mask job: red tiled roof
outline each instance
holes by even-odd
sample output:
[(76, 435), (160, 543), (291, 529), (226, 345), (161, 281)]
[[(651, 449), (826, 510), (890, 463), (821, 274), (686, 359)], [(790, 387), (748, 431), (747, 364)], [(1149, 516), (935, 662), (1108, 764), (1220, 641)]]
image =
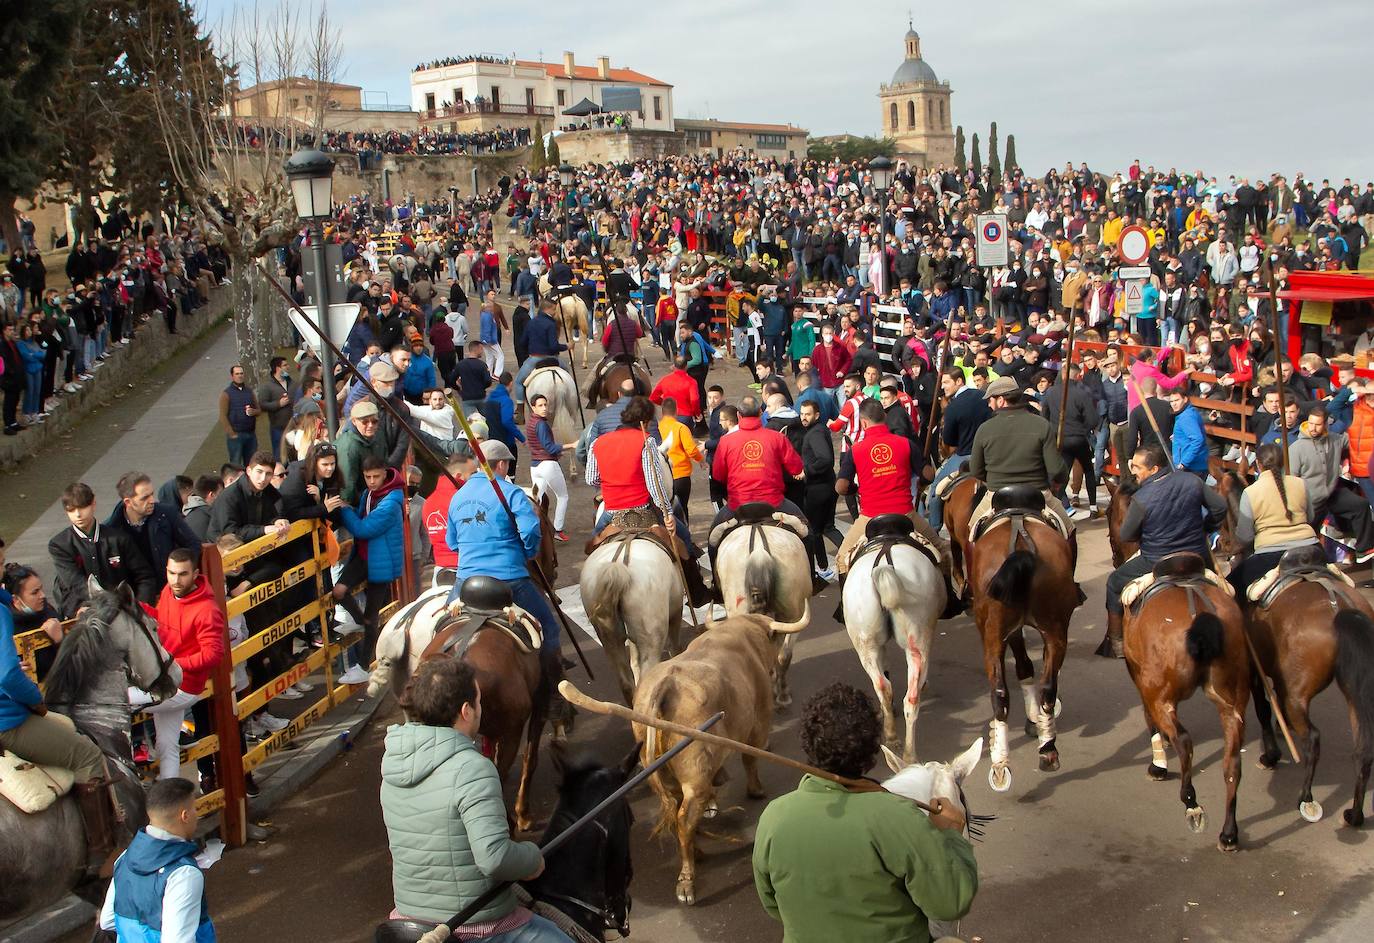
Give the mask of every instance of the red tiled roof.
[[(575, 65), (573, 78), (585, 81), (604, 81), (672, 87), (669, 83), (630, 69), (610, 68), (608, 79), (601, 79), (597, 67), (589, 66)], [(543, 69), (551, 78), (567, 78), (562, 62), (541, 62), (525, 60), (516, 60), (515, 65), (522, 67)]]
[(805, 134), (806, 130), (799, 127), (786, 124), (775, 124), (721, 121), (714, 119), (676, 119), (675, 123), (680, 126), (691, 127), (706, 127), (745, 131), (763, 132), (767, 133), (771, 132), (787, 134)]

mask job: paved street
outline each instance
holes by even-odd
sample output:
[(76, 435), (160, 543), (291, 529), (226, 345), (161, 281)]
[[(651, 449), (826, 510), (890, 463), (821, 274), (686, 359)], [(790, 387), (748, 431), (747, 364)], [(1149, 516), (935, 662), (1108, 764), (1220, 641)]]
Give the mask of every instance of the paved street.
[[(1076, 616), (1060, 693), (1064, 704), (1059, 741), (1064, 768), (1052, 775), (1038, 772), (1034, 741), (1021, 735), (1020, 698), (1013, 698), (1012, 792), (995, 796), (987, 785), (985, 760), (965, 788), (973, 811), (998, 815), (977, 850), (983, 886), (959, 932), (965, 939), (1002, 940), (1346, 940), (1364, 920), (1356, 914), (1372, 878), (1367, 834), (1340, 826), (1353, 775), (1345, 707), (1334, 687), (1319, 698), (1313, 717), (1325, 734), (1315, 793), (1327, 812), (1320, 824), (1304, 824), (1295, 811), (1300, 771), (1287, 762), (1274, 774), (1255, 769), (1256, 736), (1248, 735), (1239, 806), (1243, 851), (1228, 857), (1214, 849), (1222, 811), (1219, 725), (1211, 705), (1199, 695), (1181, 709), (1197, 745), (1197, 791), (1210, 816), (1205, 832), (1195, 835), (1186, 826), (1176, 778), (1159, 785), (1145, 778), (1148, 750), (1139, 703), (1122, 663), (1091, 656), (1102, 633), (1102, 594), (1108, 553), (1104, 523), (1092, 522), (1082, 532), (1080, 575), (1090, 599)], [(319, 779), (271, 817), (277, 832), (268, 844), (230, 853), (209, 872), (211, 910), (226, 941), (291, 935), (363, 943), (391, 905), (388, 857), (377, 797), (382, 730), (400, 716), (389, 703), (366, 735)], [(703, 838), (696, 907), (682, 908), (674, 901), (677, 855), (668, 843), (648, 839), (657, 807), (646, 789), (637, 794), (633, 927), (636, 938), (672, 943), (780, 939), (780, 928), (763, 914), (752, 887), (749, 840), (762, 803), (746, 800), (739, 768), (734, 763), (710, 837)], [(922, 757), (948, 759), (986, 731), (989, 704), (974, 627), (966, 617), (940, 623), (918, 730)], [(776, 715), (772, 749), (798, 757), (797, 720), (805, 696), (835, 678), (867, 685), (844, 631), (830, 617), (837, 591), (832, 587), (813, 602), (814, 624), (800, 637), (792, 676), (797, 705)], [(583, 715), (573, 740), (609, 759), (622, 756), (630, 744), (627, 724)], [(561, 547), (560, 585), (575, 585), (588, 521), (589, 488), (573, 484), (572, 542)], [(597, 680), (573, 671), (572, 679), (599, 698), (614, 698), (610, 671), (584, 635)], [(544, 762), (536, 779), (535, 810), (552, 810), (552, 767)], [(771, 796), (795, 786), (794, 773), (764, 766), (761, 773)], [(722, 365), (712, 373), (736, 396), (743, 391), (743, 372)], [(695, 520), (705, 519), (705, 500), (697, 501)]]

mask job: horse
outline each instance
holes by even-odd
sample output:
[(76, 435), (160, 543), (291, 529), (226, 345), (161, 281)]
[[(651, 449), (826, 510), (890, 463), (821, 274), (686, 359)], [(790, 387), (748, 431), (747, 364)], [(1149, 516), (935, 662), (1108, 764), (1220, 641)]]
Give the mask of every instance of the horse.
[[(1006, 678), (1005, 649), (1011, 647), (1027, 715), (1027, 734), (1033, 724), (1038, 734), (1040, 771), (1054, 771), (1060, 767), (1055, 720), (1059, 712), (1058, 677), (1066, 652), (1069, 621), (1083, 598), (1074, 577), (1072, 544), (1047, 522), (1036, 516), (1045, 506), (1040, 489), (1020, 486), (998, 490), (993, 503), (997, 518), (976, 539), (963, 540), (972, 610), (983, 642), (984, 665), (991, 690), (993, 718), (990, 724), (990, 786), (999, 793), (1011, 788), (1007, 727), (1009, 697)], [(1028, 624), (1039, 630), (1043, 643), (1042, 676), (1037, 686), (1021, 628)], [(967, 518), (961, 525), (967, 534)]]
[(618, 358), (598, 374), (594, 373), (587, 385), (586, 393), (587, 399), (586, 408), (593, 409), (616, 402), (622, 395), (621, 387), (624, 381), (633, 379), (637, 395), (648, 395), (652, 388), (648, 371), (637, 361), (632, 362)]
[[(159, 642), (155, 622), (145, 614), (126, 584), (107, 592), (91, 577), (89, 606), (63, 641), (45, 681), (45, 701), (51, 709), (72, 718), (78, 730), (99, 744), (112, 773), (123, 774), (112, 790), (124, 820), (115, 823), (116, 845), (124, 846), (146, 822), (143, 788), (131, 757), (129, 683), (162, 700), (177, 693), (182, 670)], [(69, 793), (42, 812), (27, 814), (0, 799), (0, 922), (18, 918), (46, 906), (72, 890), (98, 901), (103, 882), (85, 882), (87, 841), (76, 798)]]
[(976, 840), (982, 837), (985, 826), (996, 818), (991, 815), (977, 815), (970, 812), (962, 784), (977, 766), (982, 754), (983, 740), (979, 738), (951, 763), (932, 762), (918, 763), (905, 761), (886, 745), (880, 747), (883, 758), (893, 775), (880, 783), (885, 791), (912, 800), (928, 804), (935, 798), (949, 801), (963, 815), (970, 838)]
[(582, 368), (588, 367), (588, 356), (591, 339), (590, 314), (586, 303), (579, 295), (572, 291), (561, 292), (553, 290), (546, 273), (540, 279), (540, 298), (552, 298), (556, 301), (555, 320), (559, 322), (564, 339), (568, 346), (568, 352), (570, 359), (575, 355), (576, 335), (580, 335), (582, 346)]
[(943, 516), (950, 538), (950, 545), (954, 576), (962, 587), (962, 595), (967, 599), (969, 594), (966, 559), (972, 513), (980, 498), (981, 481), (966, 475), (954, 484), (945, 498)]
[[(524, 740), (524, 751), (513, 814), (517, 830), (528, 831), (533, 824), (528, 814), (529, 789), (538, 764), (538, 750), (553, 694), (553, 680), (542, 668), (539, 650), (520, 645), (508, 632), (490, 624), (492, 617), (501, 616), (510, 624), (513, 616), (525, 616), (522, 610), (508, 608), (498, 613), (471, 611), (482, 621), (475, 626), (464, 626), (466, 615), (453, 616), (446, 604), (449, 586), (431, 589), (390, 617), (378, 637), (376, 661), (369, 680), (368, 694), (375, 697), (389, 689), (398, 696), (422, 660), (428, 657), (460, 657), (474, 668), (484, 707), (478, 733), (488, 745), (500, 779), (504, 783)], [(458, 635), (467, 628), (472, 628), (464, 645)]]
[[(735, 512), (745, 520), (726, 533), (719, 543), (715, 560), (715, 578), (727, 616), (748, 613), (766, 614), (778, 622), (809, 624), (812, 587), (810, 556), (801, 538), (790, 526), (774, 525), (771, 520), (749, 520), (748, 505), (744, 505)], [(792, 700), (786, 675), (793, 656), (792, 633), (782, 633), (777, 640), (777, 660), (774, 682), (774, 702), (781, 707), (789, 706)], [(761, 504), (760, 509), (773, 510)]]
[[(614, 801), (556, 851), (546, 857), (543, 874), (524, 885), (536, 913), (555, 923), (574, 940), (600, 941), (611, 928), (623, 936), (629, 935), (632, 812), (627, 797)], [(556, 742), (551, 751), (551, 760), (560, 777), (557, 805), (539, 843), (545, 845), (622, 786), (638, 764), (638, 743), (632, 753), (617, 765), (607, 767), (584, 755), (570, 755)], [(423, 921), (394, 918), (379, 925), (374, 938), (377, 943), (415, 943), (435, 925)]]
[(944, 577), (937, 566), (922, 551), (901, 542), (858, 555), (851, 564), (843, 592), (845, 626), (852, 644), (872, 684), (883, 715), (884, 742), (895, 747), (898, 739), (892, 700), (892, 684), (888, 681), (884, 661), (885, 643), (894, 638), (906, 656), (907, 684), (903, 704), (905, 725), (902, 757), (908, 764), (915, 761), (915, 727), (928, 670), (930, 649), (935, 626), (947, 603)]
[(557, 544), (554, 529), (551, 524), (552, 517), (551, 506), (553, 497), (535, 483), (523, 489), (533, 504), (540, 524), (540, 543), (534, 561), (552, 586), (556, 580), (558, 569)]
[(644, 674), (662, 660), (666, 645), (670, 656), (681, 650), (682, 609), (686, 594), (673, 557), (659, 542), (644, 535), (628, 534), (622, 538), (612, 538), (597, 546), (584, 562), (580, 577), (580, 589), (586, 612), (615, 671), (626, 705), (633, 703), (635, 688)]
[(525, 386), (525, 402), (531, 402), (538, 395), (545, 395), (549, 406), (547, 419), (555, 439), (560, 442), (569, 442), (577, 438), (582, 429), (580, 402), (575, 382), (568, 371), (557, 365), (557, 359), (550, 358), (546, 361), (550, 366), (537, 366), (527, 379)]
[(1192, 782), (1192, 738), (1178, 719), (1177, 706), (1201, 687), (1218, 710), (1224, 735), (1223, 773), (1227, 791), (1225, 820), (1218, 841), (1218, 849), (1229, 853), (1239, 849), (1235, 810), (1240, 771), (1239, 753), (1244, 739), (1245, 714), (1251, 683), (1243, 615), (1230, 593), (1204, 578), (1201, 558), (1193, 554), (1176, 554), (1159, 561), (1154, 570), (1155, 581), (1126, 612), (1123, 621), (1123, 650), (1129, 673), (1142, 699), (1151, 738), (1152, 756), (1147, 772), (1157, 782), (1168, 776), (1164, 742), (1171, 743), (1179, 756), (1181, 776), (1180, 795), (1191, 831), (1200, 832), (1207, 823)]
[[(1320, 733), (1308, 714), (1311, 700), (1336, 680), (1347, 702), (1355, 747), (1355, 782), (1352, 806), (1343, 813), (1346, 824), (1358, 828), (1364, 823), (1364, 797), (1374, 756), (1374, 609), (1361, 593), (1337, 580), (1301, 578), (1281, 588), (1267, 607), (1252, 603), (1246, 607), (1246, 624), (1263, 670), (1270, 678), (1293, 734), (1300, 744), (1306, 774), (1299, 800), (1300, 815), (1310, 823), (1321, 820), (1323, 808), (1312, 796), (1312, 785), (1320, 753)], [(1271, 711), (1256, 673), (1251, 686), (1264, 747), (1258, 766), (1271, 771), (1280, 757)]]

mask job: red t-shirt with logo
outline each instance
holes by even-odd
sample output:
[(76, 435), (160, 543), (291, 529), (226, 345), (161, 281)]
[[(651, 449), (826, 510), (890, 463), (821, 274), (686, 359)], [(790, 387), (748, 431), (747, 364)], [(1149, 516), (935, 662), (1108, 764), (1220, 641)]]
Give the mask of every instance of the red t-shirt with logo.
[(458, 564), (458, 554), (448, 548), (446, 541), (447, 524), (450, 505), (458, 487), (453, 484), (446, 476), (440, 476), (435, 489), (423, 503), (423, 516), (425, 529), (433, 549), (435, 567), (456, 568)]

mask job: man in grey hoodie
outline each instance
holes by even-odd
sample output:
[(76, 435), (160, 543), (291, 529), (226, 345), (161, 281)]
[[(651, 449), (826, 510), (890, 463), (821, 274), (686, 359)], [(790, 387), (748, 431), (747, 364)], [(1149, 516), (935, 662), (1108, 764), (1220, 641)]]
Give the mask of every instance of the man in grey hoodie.
[[(456, 658), (427, 660), (420, 665), (403, 693), (400, 704), (411, 721), (388, 728), (382, 765), (381, 802), (393, 864), (393, 885), (397, 915), (438, 923), (461, 911), (495, 882), (532, 880), (541, 874), (545, 863), (536, 844), (511, 840), (499, 777), (493, 763), (483, 756), (476, 743), (482, 714), (481, 696), (472, 667)], [(551, 922), (519, 906), (509, 888), (465, 924), (464, 930), (492, 943), (571, 943)]]
[(1299, 435), (1288, 449), (1292, 473), (1304, 480), (1313, 514), (1312, 525), (1320, 532), (1324, 521), (1329, 514), (1341, 532), (1354, 536), (1357, 564), (1374, 559), (1374, 518), (1368, 501), (1356, 489), (1341, 485), (1341, 461), (1348, 448), (1348, 438), (1345, 432), (1330, 433), (1328, 411), (1324, 403), (1316, 402), (1309, 407), (1307, 420), (1300, 427)]

